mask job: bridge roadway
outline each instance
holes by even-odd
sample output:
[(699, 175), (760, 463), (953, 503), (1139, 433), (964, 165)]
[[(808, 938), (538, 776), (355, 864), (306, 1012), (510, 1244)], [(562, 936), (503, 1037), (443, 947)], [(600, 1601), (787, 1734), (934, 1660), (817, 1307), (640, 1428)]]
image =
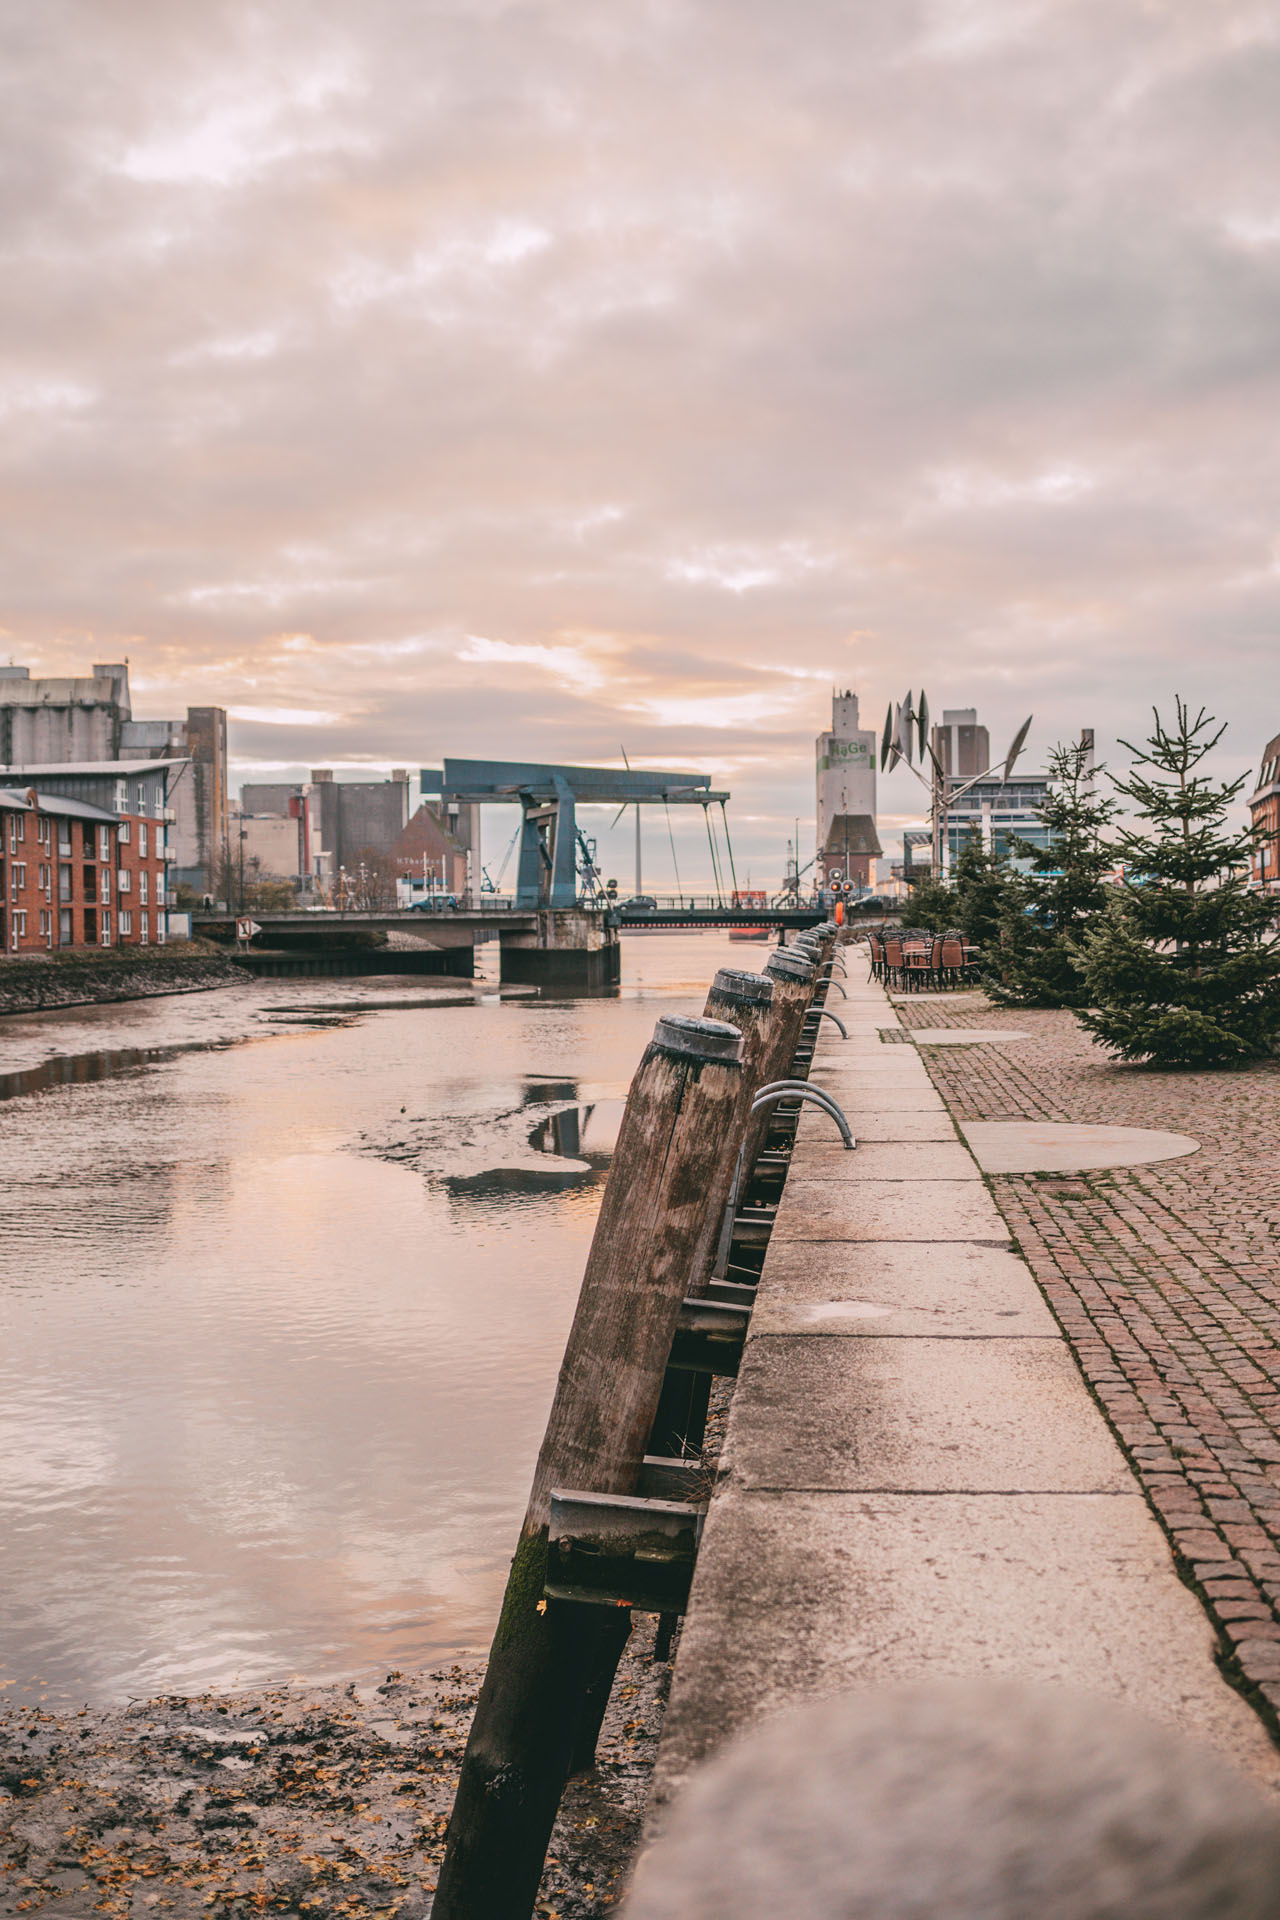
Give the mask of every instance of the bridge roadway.
[[(535, 932), (539, 919), (539, 910), (503, 906), (433, 911), (413, 910), (245, 910), (268, 939), (273, 932), (321, 932), (341, 929), (377, 932), (395, 930), (412, 931), (430, 942), (439, 932), (470, 940), (478, 933)], [(638, 909), (621, 905), (599, 913), (607, 926), (629, 929), (766, 928), (798, 932), (821, 923), (827, 910), (818, 904), (793, 908), (692, 905)], [(236, 916), (225, 912), (196, 912), (191, 916), (194, 930), (230, 930)]]

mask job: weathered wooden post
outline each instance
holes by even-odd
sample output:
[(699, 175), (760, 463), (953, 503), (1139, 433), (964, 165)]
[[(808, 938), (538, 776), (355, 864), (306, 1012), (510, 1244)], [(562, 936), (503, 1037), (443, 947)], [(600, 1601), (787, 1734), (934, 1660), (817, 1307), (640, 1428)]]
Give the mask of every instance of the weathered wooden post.
[(551, 1489), (627, 1494), (636, 1487), (688, 1278), (692, 1251), (701, 1238), (710, 1195), (740, 1109), (742, 1037), (729, 1023), (672, 1016), (660, 1020), (633, 1079), (459, 1781), (432, 1920), (523, 1920), (532, 1910), (548, 1842), (572, 1755), (584, 1698), (610, 1639), (610, 1609), (544, 1598)]
[[(805, 1016), (813, 998), (816, 969), (813, 960), (794, 948), (780, 950), (771, 956), (765, 970), (774, 981), (773, 1017), (770, 1023), (769, 1041), (760, 1065), (760, 1084), (790, 1075)], [(770, 1126), (770, 1114), (764, 1111), (748, 1121), (743, 1144), (743, 1190), (749, 1181)]]
[[(704, 1009), (704, 1018), (726, 1020), (739, 1028), (743, 1042), (739, 1111), (735, 1116), (721, 1164), (711, 1190), (703, 1230), (691, 1254), (685, 1294), (692, 1297), (703, 1293), (708, 1282), (752, 1097), (762, 1083), (761, 1068), (771, 1029), (774, 983), (768, 975), (725, 968), (716, 972)], [(668, 1368), (650, 1436), (649, 1451), (661, 1455), (681, 1453), (687, 1440), (699, 1441), (705, 1425), (711, 1376)]]

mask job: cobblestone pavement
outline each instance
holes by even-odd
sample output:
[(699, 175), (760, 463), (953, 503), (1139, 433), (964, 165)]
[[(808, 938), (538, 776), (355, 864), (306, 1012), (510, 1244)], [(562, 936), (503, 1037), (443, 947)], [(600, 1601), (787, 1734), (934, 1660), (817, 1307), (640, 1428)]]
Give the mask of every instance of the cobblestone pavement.
[(1220, 1633), (1224, 1671), (1252, 1697), (1275, 1734), (1280, 1727), (1280, 1061), (1222, 1073), (1163, 1072), (1117, 1065), (1080, 1029), (1070, 1013), (1000, 1009), (978, 994), (947, 1000), (913, 995), (898, 1003), (905, 1025), (1018, 1029), (1030, 1038), (1006, 1044), (921, 1049), (930, 1072), (956, 1120), (1018, 1119), (1132, 1125), (1187, 1133), (1202, 1142), (1199, 1153), (1151, 1165), (1089, 1174), (994, 1175), (991, 1189), (1172, 1542), (1181, 1573), (1197, 1587)]

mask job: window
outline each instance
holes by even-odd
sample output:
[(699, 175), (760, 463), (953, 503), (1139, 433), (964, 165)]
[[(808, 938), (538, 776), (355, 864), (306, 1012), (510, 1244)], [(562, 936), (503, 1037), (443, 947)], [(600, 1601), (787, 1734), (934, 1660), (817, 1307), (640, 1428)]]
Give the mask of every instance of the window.
[(100, 871), (99, 898), (101, 903), (105, 906), (110, 904), (111, 896), (111, 872), (109, 867), (103, 867)]
[(132, 886), (132, 875), (130, 870), (122, 867), (118, 870), (117, 879), (118, 890), (120, 894), (127, 894), (131, 892)]
[(39, 930), (40, 936), (44, 941), (46, 947), (51, 947), (53, 943), (52, 914), (49, 909), (41, 909), (39, 915)]
[(14, 811), (9, 817), (10, 821), (10, 830), (9, 837), (11, 850), (22, 844), (25, 838), (25, 815)]
[(149, 872), (144, 868), (139, 871), (139, 898), (141, 903), (147, 903), (149, 898)]
[(51, 842), (51, 821), (48, 816), (40, 815), (37, 820), (37, 832), (38, 844), (49, 848)]
[(136, 786), (136, 801), (137, 805), (136, 810), (140, 813), (145, 812), (146, 802), (146, 792), (144, 782), (138, 782)]
[(110, 862), (112, 857), (111, 836), (111, 830), (107, 825), (101, 825), (98, 831), (98, 859), (103, 862)]
[(133, 916), (131, 910), (124, 909), (119, 912), (119, 931), (121, 936), (131, 936), (133, 931)]
[(51, 881), (51, 867), (47, 864), (41, 863), (38, 868), (38, 889), (47, 894), (50, 889)]
[(70, 858), (72, 851), (70, 823), (63, 819), (59, 824), (58, 849), (60, 856)]
[(84, 940), (86, 944), (97, 944), (97, 912), (96, 908), (86, 905), (84, 912)]
[(26, 880), (27, 870), (25, 862), (11, 864), (11, 892), (13, 899), (26, 890)]
[(65, 946), (72, 944), (73, 938), (72, 913), (69, 907), (61, 907), (59, 915), (59, 944)]
[(140, 856), (144, 858), (148, 857), (148, 824), (144, 821), (139, 824), (139, 835), (138, 848)]
[(83, 856), (86, 861), (93, 861), (96, 856), (96, 831), (94, 825), (89, 822), (84, 822), (82, 831), (83, 835)]
[(149, 942), (149, 916), (148, 912), (144, 910), (140, 916), (141, 927), (140, 936), (141, 944), (146, 946)]
[(100, 946), (109, 947), (111, 943), (110, 913), (105, 911), (101, 915), (101, 920), (99, 940)]
[(15, 910), (11, 916), (13, 931), (13, 945), (17, 945), (20, 938), (25, 938), (27, 930), (27, 910)]
[(59, 871), (59, 898), (61, 902), (69, 902), (73, 899), (72, 870), (71, 865), (61, 865)]
[(131, 822), (125, 818), (119, 822), (117, 831), (118, 839), (121, 844), (128, 844), (131, 840)]

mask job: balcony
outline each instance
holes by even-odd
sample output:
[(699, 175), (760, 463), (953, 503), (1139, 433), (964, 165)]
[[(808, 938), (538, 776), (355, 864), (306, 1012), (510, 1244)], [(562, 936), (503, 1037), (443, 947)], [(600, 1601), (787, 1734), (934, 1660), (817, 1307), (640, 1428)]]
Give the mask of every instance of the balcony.
[(175, 822), (176, 818), (176, 809), (170, 806), (166, 806), (156, 811), (156, 818), (164, 823), (171, 824)]
[(166, 864), (174, 864), (177, 860), (177, 850), (167, 845), (162, 851), (162, 856)]

